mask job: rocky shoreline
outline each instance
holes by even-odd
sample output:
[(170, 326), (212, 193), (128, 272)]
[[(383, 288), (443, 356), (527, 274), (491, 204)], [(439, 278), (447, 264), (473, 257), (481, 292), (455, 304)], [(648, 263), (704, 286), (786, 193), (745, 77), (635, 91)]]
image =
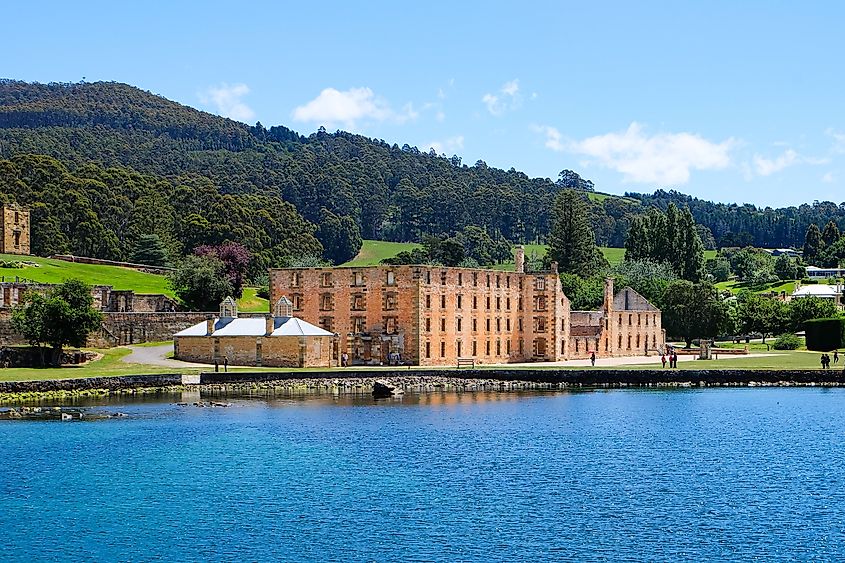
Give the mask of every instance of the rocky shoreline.
[(595, 389), (726, 387), (845, 387), (845, 377), (842, 372), (814, 370), (792, 371), (756, 370), (662, 371), (539, 371), (512, 370), (507, 372), (490, 370), (471, 374), (459, 372), (386, 374), (337, 377), (337, 371), (330, 376), (294, 377), (288, 372), (283, 379), (266, 374), (253, 380), (239, 373), (233, 381), (199, 382), (195, 384), (177, 383), (175, 376), (133, 376), (121, 378), (96, 378), (88, 380), (70, 380), (7, 382), (0, 386), (0, 404), (54, 401), (82, 398), (148, 396), (192, 392), (211, 397), (327, 394), (334, 395), (371, 395), (377, 383), (411, 394), (448, 393), (590, 390)]

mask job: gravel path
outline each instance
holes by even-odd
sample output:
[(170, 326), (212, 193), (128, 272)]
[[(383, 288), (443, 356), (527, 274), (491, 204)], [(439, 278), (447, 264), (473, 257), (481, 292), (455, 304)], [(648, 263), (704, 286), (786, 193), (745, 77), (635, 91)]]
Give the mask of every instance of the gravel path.
[(173, 351), (173, 344), (165, 344), (156, 346), (127, 346), (131, 351), (131, 353), (121, 358), (123, 362), (136, 364), (140, 364), (163, 367), (182, 368), (194, 368), (198, 367), (207, 368), (209, 364), (192, 363), (166, 358), (165, 356)]

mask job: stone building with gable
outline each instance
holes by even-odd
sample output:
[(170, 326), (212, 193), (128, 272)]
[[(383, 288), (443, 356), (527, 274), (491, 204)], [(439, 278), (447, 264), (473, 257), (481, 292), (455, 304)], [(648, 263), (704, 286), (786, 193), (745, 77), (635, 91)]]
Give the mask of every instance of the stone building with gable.
[(338, 352), (335, 343), (335, 335), (294, 316), (292, 303), (284, 296), (278, 300), (271, 315), (261, 316), (239, 317), (236, 301), (229, 296), (221, 303), (219, 318), (210, 316), (204, 321), (178, 332), (174, 336), (174, 359), (210, 364), (214, 362), (248, 366), (299, 367), (330, 367), (338, 364)]
[(587, 357), (594, 351), (598, 357), (641, 355), (662, 348), (665, 339), (660, 320), (660, 311), (628, 287), (615, 295), (612, 280), (607, 280), (603, 306), (597, 311), (571, 311), (569, 299), (563, 294), (556, 263), (546, 272), (524, 272), (524, 250), (517, 249), (515, 272), (421, 265), (271, 269), (270, 274), (270, 301), (286, 297), (290, 299), (295, 314), (338, 336), (340, 352), (347, 353), (352, 364), (385, 364), (396, 361), (419, 365), (455, 365), (458, 359), (471, 359), (480, 364), (497, 364), (542, 361), (552, 362)]

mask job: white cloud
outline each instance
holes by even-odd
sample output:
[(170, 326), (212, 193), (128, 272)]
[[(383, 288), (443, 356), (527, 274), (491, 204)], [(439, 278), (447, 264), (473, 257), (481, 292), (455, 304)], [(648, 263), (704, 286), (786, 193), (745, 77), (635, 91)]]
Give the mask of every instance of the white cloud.
[(461, 134), (441, 141), (432, 141), (423, 146), (434, 149), (437, 154), (450, 153), (454, 154), (455, 152), (463, 149), (464, 145), (464, 138)]
[(399, 111), (394, 111), (387, 101), (375, 95), (369, 87), (361, 87), (342, 91), (332, 88), (326, 88), (314, 99), (294, 109), (292, 116), (295, 121), (319, 123), (323, 125), (343, 124), (347, 129), (353, 129), (359, 120), (390, 121), (401, 124), (417, 118), (419, 114), (409, 102)]
[(821, 181), (825, 183), (831, 183), (835, 182), (835, 178), (834, 173), (829, 171), (822, 176)]
[(505, 83), (500, 91), (505, 95), (513, 97), (518, 93), (519, 89), (519, 82), (517, 78), (513, 80)]
[(831, 128), (829, 128), (824, 132), (833, 139), (834, 142), (831, 151), (837, 154), (845, 154), (845, 133), (839, 132)]
[(495, 116), (500, 116), (506, 111), (518, 108), (521, 104), (522, 98), (519, 92), (519, 80), (515, 79), (505, 83), (496, 93), (485, 93), (481, 100), (486, 107), (489, 113)]
[(777, 157), (772, 159), (768, 159), (758, 154), (754, 154), (753, 161), (754, 169), (757, 174), (761, 176), (767, 176), (781, 171), (788, 167), (800, 164), (820, 165), (828, 163), (829, 159), (802, 156), (793, 149), (787, 149)]
[(209, 87), (204, 91), (199, 94), (201, 103), (214, 106), (218, 114), (239, 121), (248, 122), (255, 117), (255, 112), (245, 103), (240, 99), (250, 92), (249, 86), (241, 83), (231, 85), (223, 83), (218, 86)]
[(439, 122), (443, 122), (445, 119), (445, 113), (442, 111), (438, 111), (435, 116), (436, 120)]
[(731, 163), (731, 150), (738, 144), (733, 137), (718, 143), (712, 142), (696, 134), (686, 132), (646, 134), (640, 124), (633, 122), (626, 131), (609, 133), (578, 140), (565, 140), (558, 130), (549, 126), (534, 127), (535, 131), (545, 134), (545, 146), (556, 151), (584, 155), (586, 164), (596, 164), (621, 172), (625, 181), (662, 185), (683, 184), (689, 181), (691, 170), (715, 170), (727, 168)]

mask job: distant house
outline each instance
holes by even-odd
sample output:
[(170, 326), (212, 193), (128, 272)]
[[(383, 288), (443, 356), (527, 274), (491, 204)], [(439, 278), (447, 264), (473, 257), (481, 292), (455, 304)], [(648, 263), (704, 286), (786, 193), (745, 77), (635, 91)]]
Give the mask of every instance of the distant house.
[(808, 266), (806, 269), (808, 278), (823, 279), (834, 277), (845, 277), (845, 268), (821, 268), (814, 266)]
[(775, 257), (782, 255), (786, 255), (792, 258), (797, 258), (802, 255), (802, 251), (790, 248), (778, 248), (776, 249), (762, 249), (766, 252)]
[(842, 294), (842, 287), (837, 285), (817, 284), (798, 287), (792, 294), (792, 298), (815, 297), (826, 299), (832, 299), (838, 302)]
[(236, 302), (228, 296), (221, 304), (219, 318), (211, 318), (174, 334), (174, 357), (180, 360), (210, 364), (215, 362), (233, 365), (287, 367), (330, 367), (336, 363), (336, 338), (334, 334), (293, 316), (292, 303), (285, 297), (280, 298), (276, 304), (272, 315), (255, 317), (238, 317)]

